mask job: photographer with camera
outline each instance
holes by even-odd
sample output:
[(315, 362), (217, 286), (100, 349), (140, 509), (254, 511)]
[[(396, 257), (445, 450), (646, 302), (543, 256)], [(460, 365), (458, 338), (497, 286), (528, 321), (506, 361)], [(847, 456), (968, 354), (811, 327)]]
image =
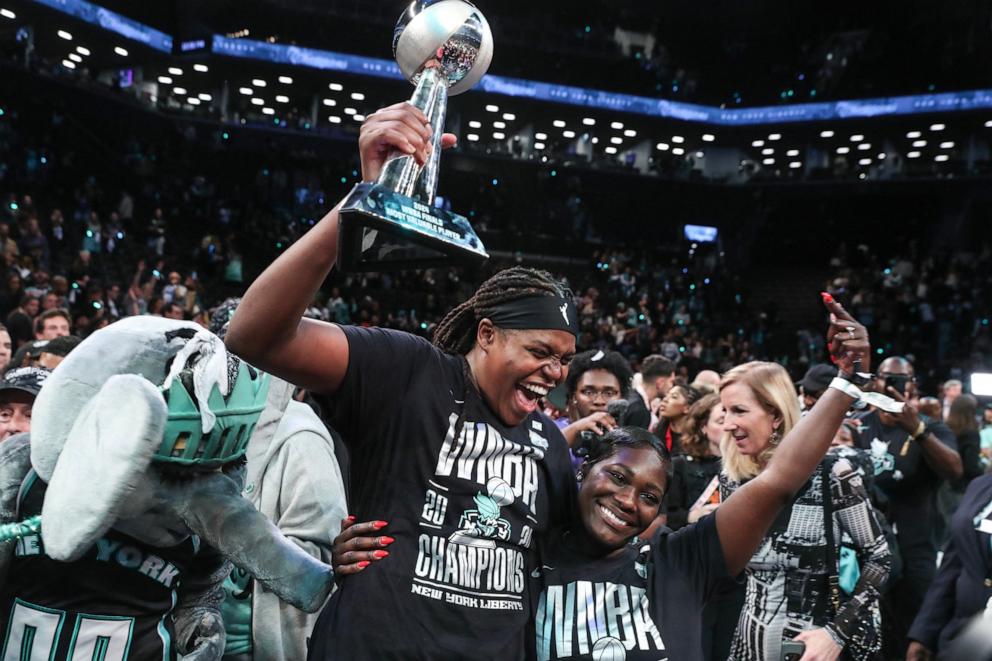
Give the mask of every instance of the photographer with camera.
[(892, 583), (886, 599), (888, 612), (883, 618), (887, 625), (885, 640), (888, 658), (905, 656), (907, 632), (935, 574), (937, 549), (932, 534), (939, 513), (936, 506), (936, 497), (941, 481), (961, 478), (963, 469), (954, 434), (944, 423), (920, 415), (913, 402), (917, 394), (913, 365), (905, 358), (893, 356), (882, 362), (873, 385), (875, 390), (905, 404), (901, 413), (890, 413), (875, 409), (858, 416), (860, 447), (869, 451), (874, 465), (876, 496), (886, 501), (877, 503), (879, 510), (885, 513), (896, 535), (903, 574)]
[(628, 362), (620, 353), (613, 351), (591, 350), (576, 355), (571, 364), (568, 376), (565, 382), (567, 409), (569, 424), (561, 430), (574, 455), (584, 456), (596, 440), (615, 428), (627, 424), (626, 415), (629, 404), (625, 399), (630, 389), (633, 372)]

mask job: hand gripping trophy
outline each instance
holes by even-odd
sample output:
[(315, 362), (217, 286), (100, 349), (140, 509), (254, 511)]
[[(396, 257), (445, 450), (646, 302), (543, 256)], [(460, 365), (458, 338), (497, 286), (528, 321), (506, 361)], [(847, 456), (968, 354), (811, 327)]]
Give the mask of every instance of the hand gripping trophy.
[(362, 182), (354, 188), (342, 206), (338, 254), (338, 262), (343, 269), (352, 271), (387, 270), (455, 264), (469, 265), (483, 262), (489, 257), (483, 245), (465, 217), (434, 207), (447, 98), (470, 89), (483, 77), (491, 61), (493, 44), (490, 27), (476, 7), (465, 0), (416, 0), (400, 18), (394, 31), (393, 46), (394, 56), (402, 73), (417, 87), (409, 102), (427, 115), (433, 132), (433, 149), (424, 166), (419, 166), (413, 156), (396, 151), (389, 158), (376, 182)]

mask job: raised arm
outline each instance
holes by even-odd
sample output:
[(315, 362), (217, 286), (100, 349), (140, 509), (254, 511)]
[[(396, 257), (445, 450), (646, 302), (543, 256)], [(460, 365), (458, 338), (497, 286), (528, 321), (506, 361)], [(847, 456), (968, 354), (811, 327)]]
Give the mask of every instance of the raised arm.
[[(781, 509), (806, 482), (823, 457), (854, 398), (837, 389), (828, 388), (810, 411), (783, 439), (765, 469), (755, 478), (735, 492), (716, 510), (716, 523), (728, 570), (734, 575), (743, 570)], [(867, 331), (838, 303), (824, 294), (824, 302), (831, 314), (831, 323), (827, 336), (830, 351), (840, 369), (849, 374), (855, 372), (855, 360), (860, 361), (858, 369), (868, 369), (870, 350)]]
[[(233, 319), (225, 341), (230, 350), (253, 365), (295, 384), (317, 392), (334, 392), (343, 380), (348, 364), (348, 344), (343, 332), (336, 325), (303, 318), (306, 308), (328, 275), (336, 260), (338, 238), (339, 204), (263, 272), (248, 289)], [(393, 149), (413, 155), (420, 163), (424, 162), (430, 149), (429, 126), (422, 112), (405, 102), (381, 110), (369, 116), (362, 125), (359, 141), (363, 180), (375, 181), (385, 161)], [(444, 145), (454, 144), (454, 136), (445, 136)]]

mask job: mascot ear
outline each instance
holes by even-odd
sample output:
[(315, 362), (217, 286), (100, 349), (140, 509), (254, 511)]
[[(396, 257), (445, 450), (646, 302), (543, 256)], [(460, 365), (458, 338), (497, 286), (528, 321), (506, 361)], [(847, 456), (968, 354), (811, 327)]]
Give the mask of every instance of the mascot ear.
[(54, 559), (66, 562), (78, 559), (108, 530), (131, 500), (140, 495), (139, 487), (147, 489), (147, 472), (153, 456), (161, 444), (167, 418), (166, 404), (158, 389), (143, 377), (132, 374), (110, 376), (95, 396), (87, 402), (72, 426), (49, 481), (42, 510), (42, 525), (46, 553)]

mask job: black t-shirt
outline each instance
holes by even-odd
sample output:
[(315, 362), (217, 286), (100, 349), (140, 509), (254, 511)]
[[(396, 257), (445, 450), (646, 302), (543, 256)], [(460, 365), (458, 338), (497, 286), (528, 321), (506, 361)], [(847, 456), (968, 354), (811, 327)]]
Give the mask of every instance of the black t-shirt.
[[(935, 499), (941, 479), (926, 461), (919, 443), (910, 440), (910, 435), (901, 427), (883, 425), (876, 410), (856, 417), (859, 424), (859, 446), (869, 452), (874, 466), (875, 488), (880, 491), (886, 502), (877, 503), (895, 530), (904, 556), (914, 548), (925, 554), (936, 553), (932, 539), (932, 531), (938, 515)], [(957, 451), (956, 437), (945, 424), (921, 416), (929, 431), (941, 442)]]
[[(111, 529), (79, 560), (67, 563), (54, 560), (45, 555), (42, 535), (30, 535), (18, 540), (0, 599), (0, 629), (4, 637), (2, 657), (30, 661), (56, 659), (113, 659), (121, 661), (176, 658), (169, 614), (176, 602), (178, 590), (197, 553), (198, 544), (195, 538), (188, 539), (173, 547), (165, 548), (154, 547)], [(24, 518), (40, 513), (47, 485), (32, 470), (26, 479), (19, 498), (19, 517)]]
[(734, 585), (727, 571), (715, 524), (716, 517), (709, 516), (676, 532), (661, 528), (650, 544), (637, 549), (629, 547), (616, 557), (594, 559), (572, 552), (564, 545), (560, 534), (550, 536), (542, 567), (532, 573), (535, 600), (534, 647), (527, 658), (543, 661), (559, 660), (694, 661), (702, 659), (702, 608), (707, 598)]
[(390, 524), (382, 532), (395, 538), (388, 559), (344, 580), (317, 622), (311, 641), (310, 659), (514, 659), (523, 657), (529, 609), (528, 573), (534, 568), (536, 539), (569, 515), (575, 487), (565, 441), (554, 423), (536, 412), (515, 428), (504, 426), (467, 382), (462, 357), (443, 353), (421, 338), (405, 333), (373, 328), (345, 327), (350, 353), (346, 376), (334, 399), (333, 422), (351, 451), (352, 512), (361, 520), (384, 520)]

